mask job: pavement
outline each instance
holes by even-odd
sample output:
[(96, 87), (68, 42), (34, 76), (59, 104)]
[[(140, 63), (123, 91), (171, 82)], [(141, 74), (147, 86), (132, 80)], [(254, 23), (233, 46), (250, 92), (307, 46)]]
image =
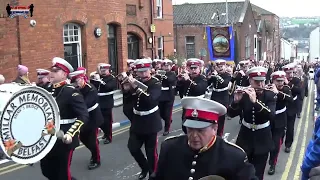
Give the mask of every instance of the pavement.
[[(79, 180), (135, 180), (140, 171), (139, 168), (130, 154), (127, 147), (129, 123), (114, 130), (114, 134), (113, 142), (107, 145), (101, 144), (100, 147), (102, 164), (100, 168), (91, 171), (87, 170), (87, 165), (89, 161), (90, 155), (89, 151), (82, 146), (78, 147), (74, 154), (71, 169), (73, 177), (74, 176)], [(313, 109), (314, 101), (314, 96), (313, 89), (314, 85), (310, 83), (310, 96), (305, 99), (303, 111), (300, 119), (296, 119), (295, 140), (290, 153), (284, 153), (284, 147), (282, 147), (279, 157), (276, 172), (274, 175), (270, 176), (266, 173), (264, 180), (298, 180), (300, 176), (300, 166), (302, 162), (305, 150), (305, 149), (312, 134), (314, 121), (314, 113)], [(0, 180), (24, 180), (28, 179), (33, 180), (45, 180), (41, 173), (39, 163), (34, 164), (34, 166), (28, 166), (15, 164), (11, 162), (0, 164)], [(238, 117), (226, 121), (225, 128), (224, 138), (231, 142), (235, 142), (240, 126)], [(173, 115), (172, 131), (169, 136), (179, 135), (182, 133), (181, 126), (181, 105), (176, 105)], [(159, 146), (166, 137), (162, 137), (162, 132), (159, 132)], [(266, 166), (266, 172), (267, 172), (269, 166)]]

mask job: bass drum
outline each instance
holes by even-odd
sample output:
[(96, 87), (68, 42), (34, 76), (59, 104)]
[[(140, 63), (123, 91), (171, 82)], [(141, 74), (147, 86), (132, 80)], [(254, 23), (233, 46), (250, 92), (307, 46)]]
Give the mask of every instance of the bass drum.
[(0, 122), (0, 145), (6, 155), (11, 158), (15, 162), (21, 164), (31, 164), (39, 161), (49, 153), (53, 147), (57, 139), (56, 134), (60, 129), (60, 123), (59, 125), (60, 118), (58, 105), (52, 95), (44, 89), (33, 85), (23, 85), (15, 83), (9, 83), (0, 85), (0, 113), (1, 117)]

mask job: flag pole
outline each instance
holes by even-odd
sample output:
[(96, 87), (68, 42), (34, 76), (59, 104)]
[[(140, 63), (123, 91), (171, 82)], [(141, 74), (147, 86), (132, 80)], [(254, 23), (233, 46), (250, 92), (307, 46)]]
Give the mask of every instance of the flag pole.
[(228, 0), (226, 0), (226, 23), (227, 25), (229, 20), (228, 17), (229, 19), (228, 14)]

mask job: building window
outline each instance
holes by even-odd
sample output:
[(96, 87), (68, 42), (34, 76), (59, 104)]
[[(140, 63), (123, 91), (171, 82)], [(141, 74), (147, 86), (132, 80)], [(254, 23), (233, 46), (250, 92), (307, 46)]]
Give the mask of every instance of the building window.
[(162, 18), (163, 16), (163, 1), (162, 0), (158, 0), (156, 1), (157, 9), (157, 18)]
[(163, 41), (163, 36), (159, 36), (161, 37), (158, 37), (158, 57), (159, 59), (163, 59), (164, 56), (163, 53), (164, 55), (163, 46), (164, 39)]
[(136, 5), (128, 5), (127, 3), (126, 8), (126, 12), (127, 16), (136, 16)]
[(128, 33), (127, 37), (128, 49), (128, 59), (138, 59), (139, 57), (139, 37), (133, 34)]
[(64, 59), (68, 61), (73, 67), (73, 68), (77, 69), (78, 67), (82, 66), (82, 62), (81, 43), (81, 29), (79, 25), (72, 23), (67, 23), (69, 24), (65, 24), (63, 28), (63, 32), (64, 52)]
[(187, 59), (191, 58), (195, 58), (195, 36), (186, 36), (186, 55)]
[(250, 58), (250, 37), (248, 36), (246, 36), (246, 40), (245, 43), (246, 41), (245, 46), (245, 55), (246, 59)]

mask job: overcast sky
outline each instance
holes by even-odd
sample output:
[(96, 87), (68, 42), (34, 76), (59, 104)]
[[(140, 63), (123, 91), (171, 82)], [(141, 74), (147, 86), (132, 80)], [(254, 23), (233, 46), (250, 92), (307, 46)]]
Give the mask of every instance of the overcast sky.
[[(265, 9), (274, 13), (281, 17), (286, 16), (292, 17), (295, 16), (320, 16), (320, 1), (318, 0), (250, 0), (250, 2)], [(225, 0), (172, 0), (173, 4), (180, 4), (188, 2), (189, 3), (200, 3), (221, 2), (225, 2)], [(235, 1), (243, 1), (241, 0), (228, 0), (228, 2)]]

